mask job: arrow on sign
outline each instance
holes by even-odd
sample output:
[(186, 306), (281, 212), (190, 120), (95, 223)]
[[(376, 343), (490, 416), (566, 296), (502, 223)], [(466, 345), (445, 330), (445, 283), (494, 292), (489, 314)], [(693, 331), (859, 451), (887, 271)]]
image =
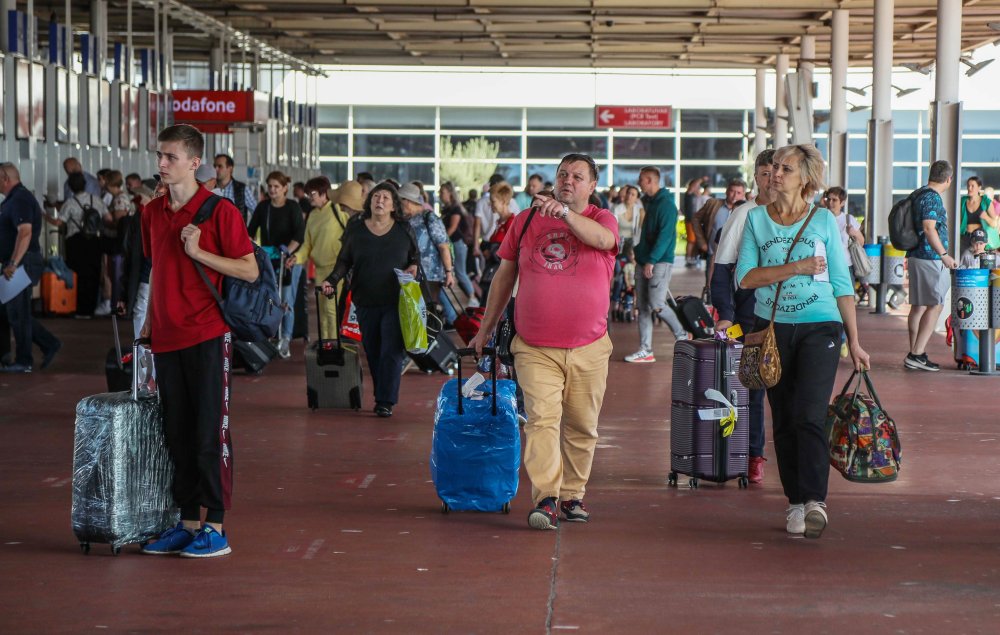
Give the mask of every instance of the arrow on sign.
[(599, 114), (599, 119), (603, 124), (607, 124), (615, 119), (615, 115), (610, 111), (606, 110), (602, 110)]

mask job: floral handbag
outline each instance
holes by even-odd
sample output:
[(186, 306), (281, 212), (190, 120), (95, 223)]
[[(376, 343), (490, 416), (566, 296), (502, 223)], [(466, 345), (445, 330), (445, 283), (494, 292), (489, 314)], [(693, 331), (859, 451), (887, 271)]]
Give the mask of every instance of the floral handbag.
[[(830, 448), (830, 462), (848, 481), (873, 483), (894, 481), (897, 477), (901, 462), (901, 445), (895, 423), (886, 413), (876, 393), (868, 371), (855, 371), (829, 407), (826, 424)], [(862, 379), (866, 385), (869, 394), (860, 393)], [(855, 388), (852, 395), (848, 391), (853, 383)]]
[[(781, 360), (774, 332), (774, 322), (783, 282), (777, 285), (770, 321), (764, 329), (747, 334), (744, 339), (744, 345), (739, 370), (739, 380), (747, 389), (754, 390), (768, 389), (776, 385), (781, 377)], [(818, 208), (814, 207), (798, 232), (789, 248), (784, 265), (789, 263), (794, 246), (798, 243)]]

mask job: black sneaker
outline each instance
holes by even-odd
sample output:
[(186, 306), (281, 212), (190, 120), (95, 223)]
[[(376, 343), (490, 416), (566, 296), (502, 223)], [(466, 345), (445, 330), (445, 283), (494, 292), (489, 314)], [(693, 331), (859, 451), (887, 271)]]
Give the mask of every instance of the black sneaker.
[(906, 356), (904, 360), (904, 366), (910, 369), (936, 372), (940, 370), (940, 366), (937, 364), (930, 361), (925, 353), (918, 356), (911, 353)]
[(532, 528), (541, 530), (558, 529), (558, 505), (555, 497), (550, 497), (541, 501), (529, 514), (528, 519), (528, 523)]
[(575, 499), (567, 501), (560, 502), (560, 509), (565, 520), (572, 522), (588, 522), (589, 518), (589, 513), (581, 500)]
[(375, 406), (374, 411), (377, 416), (381, 418), (387, 418), (392, 416), (392, 406), (388, 404), (380, 404)]

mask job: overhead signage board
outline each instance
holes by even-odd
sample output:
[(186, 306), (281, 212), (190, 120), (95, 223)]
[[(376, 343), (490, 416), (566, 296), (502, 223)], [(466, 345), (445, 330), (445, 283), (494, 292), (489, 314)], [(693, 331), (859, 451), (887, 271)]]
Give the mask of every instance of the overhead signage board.
[(171, 95), (172, 109), (175, 123), (257, 124), (264, 124), (267, 119), (266, 97), (250, 91), (174, 90)]
[(634, 129), (671, 129), (673, 124), (671, 106), (606, 106), (600, 105), (595, 107), (595, 128)]

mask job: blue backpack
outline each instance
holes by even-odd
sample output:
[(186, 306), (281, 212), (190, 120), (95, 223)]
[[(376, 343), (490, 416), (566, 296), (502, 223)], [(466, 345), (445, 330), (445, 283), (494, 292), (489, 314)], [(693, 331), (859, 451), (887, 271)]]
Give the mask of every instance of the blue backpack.
[[(284, 313), (277, 287), (274, 271), (267, 253), (254, 242), (254, 255), (259, 271), (258, 279), (251, 282), (228, 276), (223, 277), (223, 292), (221, 296), (206, 274), (202, 265), (195, 260), (195, 266), (215, 299), (236, 340), (251, 342), (263, 341), (276, 336)], [(208, 220), (221, 200), (218, 195), (211, 195), (202, 205), (191, 223), (197, 226)]]

